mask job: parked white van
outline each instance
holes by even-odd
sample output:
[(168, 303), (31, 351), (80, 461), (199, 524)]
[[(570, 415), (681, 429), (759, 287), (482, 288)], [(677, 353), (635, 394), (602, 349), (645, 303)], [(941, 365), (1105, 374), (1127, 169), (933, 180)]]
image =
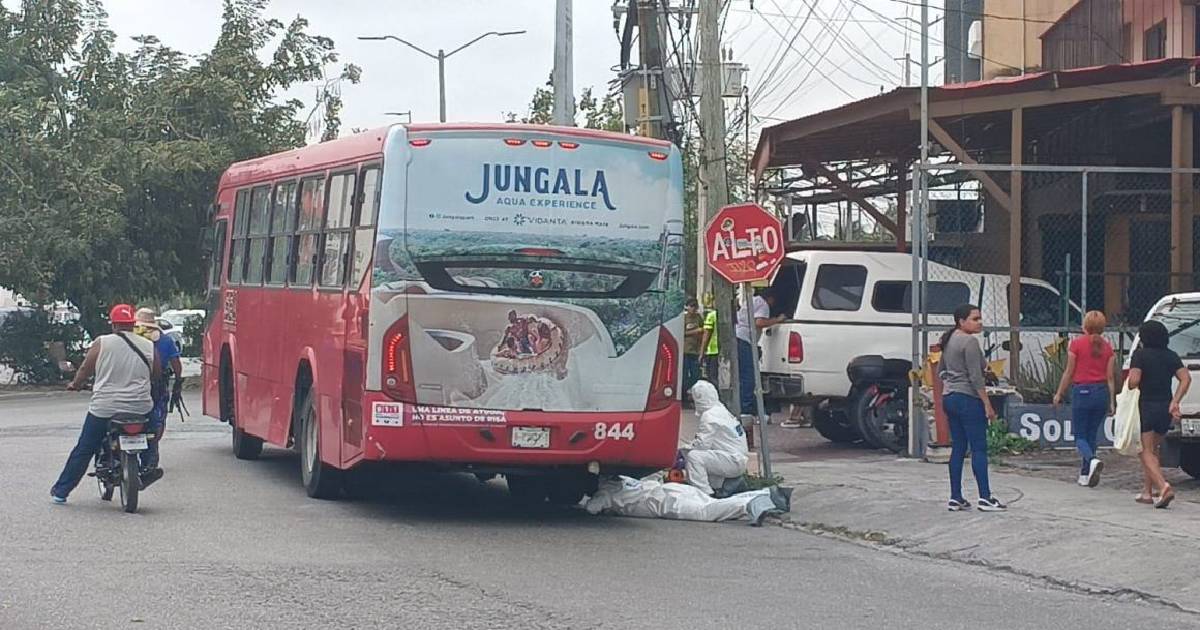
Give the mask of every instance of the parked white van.
[[(1168, 347), (1178, 355), (1192, 375), (1193, 383), (1180, 405), (1183, 418), (1178, 426), (1171, 429), (1161, 450), (1161, 464), (1167, 468), (1179, 467), (1194, 478), (1200, 479), (1200, 292), (1167, 295), (1160, 300), (1147, 313), (1144, 321), (1157, 320), (1164, 324), (1170, 334)], [(1126, 357), (1123, 370), (1128, 371), (1131, 357)], [(1132, 347), (1137, 348), (1140, 340), (1135, 338)]]
[[(789, 253), (771, 286), (777, 300), (772, 314), (786, 313), (790, 320), (766, 330), (761, 341), (764, 394), (776, 401), (814, 406), (813, 425), (832, 441), (857, 441), (861, 438), (878, 447), (902, 450), (907, 442), (907, 376), (911, 366), (911, 254), (898, 252), (812, 250)], [(932, 325), (951, 327), (953, 310), (964, 302), (980, 305), (986, 327), (1008, 327), (1009, 276), (966, 272), (929, 262), (927, 293)], [(1078, 327), (1082, 318), (1079, 308), (1063, 298), (1053, 286), (1040, 280), (1022, 279), (1020, 325), (1029, 328)], [(1045, 369), (1045, 348), (1057, 342), (1058, 334), (1051, 330), (1022, 332), (1020, 354), (1023, 368)], [(1009, 334), (984, 332), (984, 354), (992, 361), (1009, 358)], [(875, 385), (887, 390), (881, 398)]]

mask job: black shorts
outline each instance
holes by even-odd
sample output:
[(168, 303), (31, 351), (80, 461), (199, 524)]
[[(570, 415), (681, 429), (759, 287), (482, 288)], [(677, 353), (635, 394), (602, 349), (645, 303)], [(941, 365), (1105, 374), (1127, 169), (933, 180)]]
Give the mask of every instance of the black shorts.
[(1141, 418), (1141, 429), (1142, 433), (1154, 432), (1164, 436), (1170, 430), (1172, 423), (1170, 411), (1170, 401), (1151, 401), (1141, 400), (1138, 405)]

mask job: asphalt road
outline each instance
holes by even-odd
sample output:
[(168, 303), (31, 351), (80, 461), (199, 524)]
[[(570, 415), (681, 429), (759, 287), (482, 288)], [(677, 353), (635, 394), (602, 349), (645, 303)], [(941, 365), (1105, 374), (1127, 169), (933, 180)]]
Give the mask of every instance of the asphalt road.
[(115, 503), (102, 503), (87, 478), (65, 506), (51, 506), (47, 492), (76, 436), (86, 402), (85, 395), (0, 399), (0, 467), (5, 485), (0, 504), (0, 629), (104, 628), (790, 628), (1196, 628), (1200, 617), (1155, 605), (1077, 594), (974, 567), (913, 558), (774, 527), (755, 529), (739, 523), (705, 524), (598, 517), (566, 511), (529, 513), (509, 505), (502, 480), (483, 484), (467, 476), (402, 477), (385, 500), (324, 502), (306, 498), (298, 482), (297, 459), (289, 452), (271, 449), (256, 463), (232, 459), (227, 428), (207, 418), (173, 423), (162, 448), (167, 476), (143, 495), (141, 513), (125, 516)]

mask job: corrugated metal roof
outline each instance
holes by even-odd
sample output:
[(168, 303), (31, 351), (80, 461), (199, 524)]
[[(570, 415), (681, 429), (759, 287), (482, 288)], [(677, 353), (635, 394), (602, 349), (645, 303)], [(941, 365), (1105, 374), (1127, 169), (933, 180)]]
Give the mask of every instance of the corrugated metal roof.
[[(907, 151), (915, 151), (919, 140), (919, 123), (910, 117), (910, 109), (919, 106), (920, 88), (902, 87), (894, 90), (763, 129), (756, 150), (753, 163), (759, 173), (766, 168), (795, 165), (803, 161), (818, 162), (898, 156)], [(1200, 59), (1175, 58), (1141, 62), (1055, 71), (1036, 72), (1018, 76), (933, 87), (929, 90), (930, 103), (965, 102), (979, 98), (1023, 94), (1075, 87), (1096, 86), (1188, 74), (1200, 63)], [(1113, 98), (1127, 96), (1114, 87)]]

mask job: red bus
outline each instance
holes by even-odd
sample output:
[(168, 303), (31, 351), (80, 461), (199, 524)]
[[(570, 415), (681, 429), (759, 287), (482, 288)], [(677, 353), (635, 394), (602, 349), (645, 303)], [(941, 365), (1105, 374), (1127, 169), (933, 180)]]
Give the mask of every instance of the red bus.
[(680, 341), (682, 337), (682, 164), (677, 150), (667, 142), (610, 133), (545, 125), (399, 125), (232, 165), (222, 176), (216, 198), (203, 373), (205, 413), (231, 424), (235, 456), (254, 460), (266, 444), (299, 450), (302, 483), (312, 497), (331, 498), (341, 493), (343, 472), (369, 462), (398, 462), (507, 478), (510, 492), (525, 499), (575, 502), (601, 474), (640, 474), (671, 465), (677, 445), (680, 416)]

